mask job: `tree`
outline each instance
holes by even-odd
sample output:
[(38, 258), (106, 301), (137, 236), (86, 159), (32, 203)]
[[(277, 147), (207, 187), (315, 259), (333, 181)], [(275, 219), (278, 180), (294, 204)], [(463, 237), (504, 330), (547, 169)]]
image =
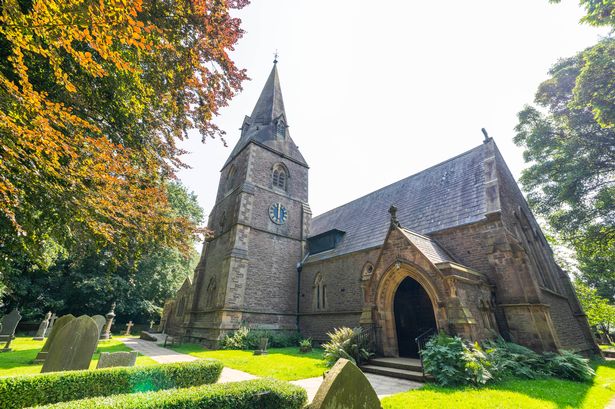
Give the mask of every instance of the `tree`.
[(582, 307), (586, 314), (590, 325), (596, 328), (598, 332), (604, 335), (610, 344), (612, 342), (610, 335), (615, 328), (615, 305), (609, 304), (608, 300), (599, 296), (596, 290), (588, 286), (581, 281), (575, 280), (574, 285), (576, 292)]
[[(551, 78), (541, 84), (535, 98), (536, 106), (527, 106), (519, 114), (519, 122), (516, 128), (515, 143), (525, 148), (524, 158), (531, 165), (523, 171), (520, 181), (528, 194), (528, 200), (535, 211), (546, 219), (559, 235), (575, 249), (582, 279), (596, 288), (601, 295), (611, 300), (615, 300), (615, 128), (606, 126), (597, 121), (591, 107), (579, 105), (575, 97), (575, 91), (579, 78), (587, 67), (587, 55), (595, 52), (596, 47), (614, 47), (615, 39), (605, 39), (600, 44), (573, 57), (561, 60), (549, 71)], [(607, 83), (595, 84), (597, 90), (601, 87), (608, 93), (611, 82), (605, 79)]]
[[(152, 240), (144, 244), (134, 240), (130, 248), (132, 257), (117, 257), (115, 246), (93, 247), (83, 246), (79, 253), (63, 253), (47, 267), (43, 269), (24, 258), (8, 275), (8, 294), (5, 299), (7, 309), (20, 305), (24, 319), (39, 319), (48, 309), (60, 314), (105, 314), (113, 301), (117, 303), (116, 311), (120, 320), (125, 318), (143, 322), (156, 316), (157, 308), (163, 305), (165, 300), (172, 296), (186, 278), (191, 276), (198, 260), (198, 254), (193, 247), (187, 255), (176, 248)], [(198, 203), (195, 195), (190, 193), (179, 183), (170, 183), (166, 185), (173, 211), (199, 225), (203, 220), (203, 212)]]
[[(581, 21), (596, 26), (608, 26), (615, 27), (615, 0), (580, 0), (579, 2), (581, 6), (585, 8), (586, 14)], [(550, 0), (551, 3), (560, 3), (562, 0)]]
[(230, 10), (244, 7), (248, 0), (97, 0), (5, 0), (0, 5), (0, 271), (7, 272), (24, 263), (43, 269), (64, 251), (74, 252), (84, 246), (101, 247), (112, 245), (118, 258), (128, 258), (135, 241), (155, 240), (190, 253), (197, 226), (173, 213), (165, 186), (181, 163), (176, 141), (185, 137), (188, 129), (197, 128), (203, 138), (223, 135), (211, 120), (240, 88), (246, 72), (236, 67), (228, 54), (243, 33), (239, 19), (231, 17)]

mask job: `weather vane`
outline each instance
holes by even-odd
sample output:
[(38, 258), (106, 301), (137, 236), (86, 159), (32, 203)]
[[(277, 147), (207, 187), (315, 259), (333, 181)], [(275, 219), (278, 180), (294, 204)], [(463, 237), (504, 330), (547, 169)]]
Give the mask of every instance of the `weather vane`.
[(277, 64), (278, 60), (278, 51), (277, 48), (274, 54), (274, 59), (273, 63), (276, 64)]

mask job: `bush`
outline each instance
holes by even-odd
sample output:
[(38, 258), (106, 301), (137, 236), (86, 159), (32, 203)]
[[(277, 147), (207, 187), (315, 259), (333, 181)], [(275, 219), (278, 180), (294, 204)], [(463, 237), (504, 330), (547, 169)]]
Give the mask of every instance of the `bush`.
[(264, 379), (253, 380), (195, 387), (185, 389), (111, 396), (67, 402), (43, 407), (49, 409), (174, 409), (178, 408), (187, 409), (205, 408), (210, 409), (243, 409), (262, 408), (295, 409), (303, 408), (307, 401), (307, 395), (304, 389), (286, 382)]
[(590, 380), (595, 376), (595, 372), (589, 365), (589, 361), (582, 357), (569, 351), (561, 351), (560, 354), (546, 354), (547, 362), (546, 366), (551, 375), (559, 378), (585, 382)]
[(501, 339), (497, 341), (489, 341), (485, 342), (488, 355), (493, 367), (492, 372), (498, 380), (510, 377), (529, 379), (534, 379), (548, 375), (544, 357), (527, 348), (520, 345), (504, 341), (505, 340)]
[(329, 366), (333, 366), (338, 359), (343, 358), (347, 359), (358, 365), (368, 360), (371, 355), (369, 351), (369, 343), (361, 327), (353, 328), (344, 327), (335, 329), (333, 333), (327, 333), (330, 339), (328, 343), (321, 345), (325, 351), (323, 355)]
[(0, 378), (0, 400), (3, 408), (20, 408), (99, 396), (106, 396), (125, 393), (163, 390), (174, 388), (184, 388), (198, 385), (214, 383), (218, 380), (223, 367), (220, 361), (207, 359), (186, 363), (159, 365), (143, 367), (123, 367), (95, 370), (73, 371), (50, 373)]
[(296, 346), (300, 338), (299, 332), (293, 331), (271, 331), (250, 329), (246, 327), (240, 327), (239, 329), (230, 334), (225, 336), (220, 342), (220, 347), (223, 349), (232, 349), (247, 350), (258, 349), (260, 338), (269, 338), (269, 347), (275, 348), (284, 347)]
[(421, 352), (425, 372), (433, 376), (437, 383), (443, 386), (453, 386), (470, 384), (475, 385), (483, 385), (494, 377), (490, 371), (491, 364), (488, 359), (488, 355), (482, 350), (478, 344), (471, 345), (458, 337), (450, 337), (443, 333), (441, 333), (427, 341), (426, 348)]
[(305, 339), (301, 339), (298, 344), (299, 344), (299, 348), (301, 353), (307, 353), (312, 351), (312, 338), (310, 337)]

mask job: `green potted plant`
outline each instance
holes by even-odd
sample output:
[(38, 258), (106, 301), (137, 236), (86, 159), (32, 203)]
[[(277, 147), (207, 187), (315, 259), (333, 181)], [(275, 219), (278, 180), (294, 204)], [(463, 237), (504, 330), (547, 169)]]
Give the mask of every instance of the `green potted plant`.
[(312, 351), (312, 340), (311, 338), (307, 338), (305, 339), (301, 339), (299, 342), (299, 348), (301, 353), (307, 353)]

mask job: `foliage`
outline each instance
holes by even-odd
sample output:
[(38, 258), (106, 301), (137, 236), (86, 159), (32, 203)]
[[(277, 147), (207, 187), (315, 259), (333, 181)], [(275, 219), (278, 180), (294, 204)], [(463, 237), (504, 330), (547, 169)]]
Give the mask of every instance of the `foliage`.
[(186, 252), (191, 250), (197, 227), (192, 221), (174, 214), (164, 184), (182, 164), (176, 141), (186, 136), (189, 128), (197, 128), (203, 137), (223, 135), (211, 120), (240, 88), (246, 72), (237, 68), (228, 54), (243, 33), (238, 19), (230, 16), (230, 11), (244, 7), (248, 0), (215, 1), (197, 0), (175, 1), (125, 0), (6, 0), (0, 8), (0, 241), (0, 271), (16, 270), (16, 264), (25, 263), (43, 269), (61, 253), (78, 254), (84, 244), (91, 248), (114, 247), (114, 255), (129, 259), (135, 246), (149, 240)]
[(264, 408), (297, 409), (303, 408), (307, 401), (307, 394), (303, 388), (288, 383), (272, 380), (251, 380), (249, 381), (235, 382), (195, 387), (183, 389), (145, 393), (145, 394), (118, 395), (104, 399), (98, 398), (69, 402), (43, 407), (50, 409), (77, 409), (81, 408), (102, 409), (139, 409), (143, 408), (158, 409), (182, 408), (187, 409), (207, 408), (218, 409), (249, 409)]
[[(586, 14), (581, 21), (596, 26), (608, 26), (615, 27), (615, 1), (611, 0), (579, 0), (580, 5), (586, 9)], [(558, 3), (562, 0), (549, 0), (553, 3)]]
[(171, 348), (178, 352), (185, 353), (198, 358), (211, 358), (219, 360), (227, 367), (243, 371), (259, 377), (270, 377), (275, 379), (289, 381), (322, 376), (327, 368), (322, 356), (323, 350), (316, 349), (308, 353), (301, 353), (297, 347), (281, 348), (270, 348), (267, 355), (253, 355), (252, 351), (234, 350), (206, 350), (201, 345), (191, 344), (186, 344)]
[[(25, 320), (39, 320), (49, 309), (60, 315), (67, 313), (80, 314), (105, 314), (113, 301), (117, 303), (116, 311), (119, 320), (128, 319), (138, 322), (144, 322), (158, 315), (157, 308), (177, 290), (187, 276), (191, 276), (198, 260), (198, 254), (193, 248), (185, 255), (178, 249), (152, 239), (141, 245), (134, 243), (129, 244), (131, 251), (130, 257), (122, 257), (114, 245), (95, 247), (83, 244), (76, 253), (64, 254), (45, 268), (40, 268), (25, 259), (6, 272), (8, 288), (5, 310), (19, 305)], [(167, 183), (167, 189), (173, 213), (195, 224), (202, 223), (203, 211), (199, 206), (195, 195), (190, 193), (178, 182)]]
[(295, 346), (300, 337), (297, 331), (289, 331), (275, 330), (275, 331), (252, 329), (243, 326), (227, 335), (220, 341), (220, 348), (225, 349), (232, 349), (249, 350), (259, 348), (260, 338), (269, 338), (268, 346), (281, 348)]
[(492, 366), (492, 372), (494, 376), (494, 380), (500, 380), (508, 378), (534, 379), (548, 375), (548, 373), (545, 367), (545, 361), (543, 357), (531, 350), (525, 347), (499, 339), (496, 341), (488, 341), (484, 343)]
[(615, 361), (602, 361), (592, 363), (596, 366), (596, 377), (592, 383), (576, 382), (554, 378), (534, 379), (513, 379), (486, 386), (482, 388), (465, 387), (457, 388), (450, 388), (433, 385), (426, 385), (420, 388), (386, 397), (382, 400), (383, 409), (398, 409), (413, 408), (434, 409), (454, 407), (456, 409), (490, 409), (494, 408), (503, 409), (560, 409), (569, 408), (588, 409), (605, 408), (615, 395)]
[(471, 345), (467, 343), (458, 336), (450, 337), (443, 333), (439, 333), (428, 341), (425, 348), (421, 352), (425, 372), (431, 374), (437, 383), (444, 386), (451, 386), (471, 384), (472, 385), (483, 385), (493, 378), (489, 368), (491, 364), (488, 360), (487, 356), (478, 344)]
[[(11, 376), (31, 374), (37, 375), (41, 373), (42, 364), (33, 363), (33, 361), (42, 347), (45, 341), (32, 340), (32, 337), (21, 337), (17, 336), (11, 343), (12, 352), (0, 354), (0, 377), (5, 376)], [(90, 365), (90, 369), (95, 369), (101, 352), (126, 352), (132, 350), (121, 342), (114, 339), (106, 341), (101, 341), (98, 346), (96, 353), (94, 354)], [(146, 366), (158, 364), (154, 360), (147, 356), (139, 355), (136, 362), (136, 366)]]
[(221, 362), (214, 360), (199, 360), (188, 363), (169, 364), (144, 367), (120, 367), (96, 370), (74, 371), (41, 374), (34, 376), (21, 376), (0, 378), (0, 401), (9, 408), (20, 408), (69, 401), (97, 396), (107, 396), (125, 393), (152, 391), (175, 388), (181, 388), (217, 382), (223, 367)]
[(546, 367), (550, 374), (558, 378), (584, 382), (591, 381), (595, 375), (595, 371), (589, 366), (589, 360), (569, 351), (562, 350), (557, 354), (553, 353), (549, 354), (545, 354), (547, 361)]
[[(607, 38), (594, 47), (573, 57), (561, 60), (549, 70), (551, 78), (541, 84), (535, 98), (536, 107), (527, 105), (519, 114), (519, 122), (516, 128), (515, 143), (524, 147), (524, 159), (531, 164), (522, 174), (520, 181), (528, 195), (528, 200), (534, 211), (544, 217), (562, 239), (571, 244), (577, 255), (582, 280), (596, 288), (601, 296), (615, 301), (615, 181), (615, 127), (596, 119), (594, 109), (580, 97), (588, 93), (610, 99), (604, 103), (615, 106), (614, 84), (610, 82), (615, 76), (593, 66), (598, 55), (608, 50), (607, 56), (615, 49), (615, 39)], [(584, 77), (591, 78), (591, 89), (584, 90), (582, 82)]]
[(598, 295), (597, 290), (588, 286), (579, 280), (574, 280), (573, 284), (575, 288), (577, 296), (586, 315), (590, 325), (594, 327), (601, 333), (608, 337), (611, 332), (615, 329), (615, 305), (611, 304), (608, 300)]
[(352, 329), (347, 327), (336, 328), (332, 333), (326, 333), (330, 341), (322, 345), (323, 349), (325, 350), (324, 357), (328, 365), (332, 366), (336, 363), (338, 359), (343, 358), (347, 359), (357, 365), (368, 360), (371, 355), (369, 348), (369, 342), (361, 327), (357, 327)]

